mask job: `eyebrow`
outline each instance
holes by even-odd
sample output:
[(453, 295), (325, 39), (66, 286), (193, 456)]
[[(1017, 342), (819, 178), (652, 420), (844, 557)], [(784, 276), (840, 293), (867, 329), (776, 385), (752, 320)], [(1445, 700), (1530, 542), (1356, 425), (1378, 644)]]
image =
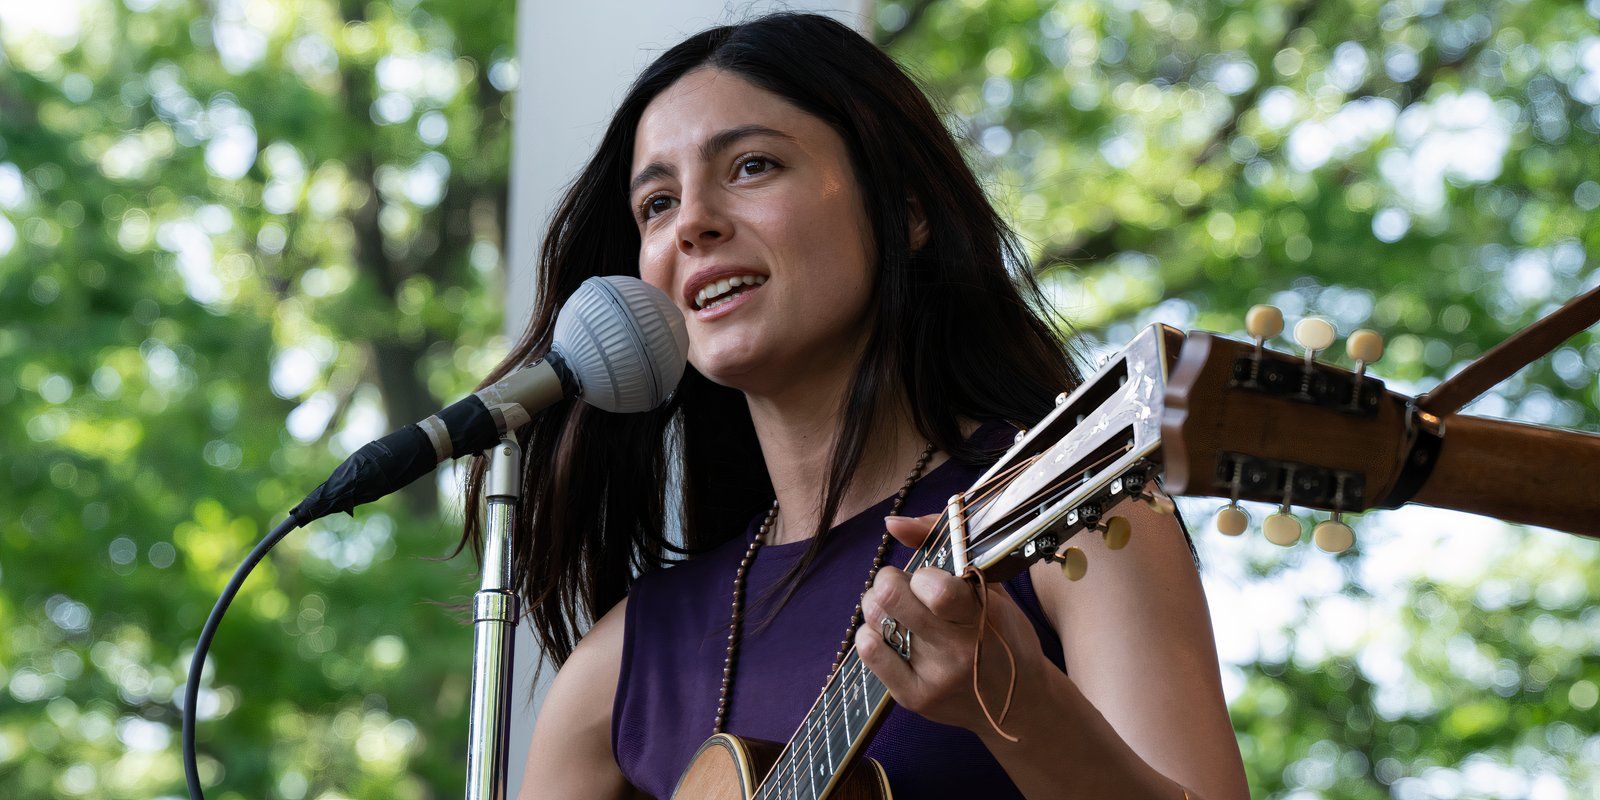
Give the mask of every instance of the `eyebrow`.
[[(756, 136), (769, 136), (793, 142), (797, 141), (793, 136), (778, 130), (758, 124), (747, 124), (719, 131), (706, 139), (699, 147), (699, 154), (702, 160), (710, 160), (719, 152), (745, 138)], [(628, 196), (632, 195), (644, 184), (663, 177), (673, 177), (676, 173), (673, 167), (661, 161), (655, 161), (643, 168), (630, 182)]]

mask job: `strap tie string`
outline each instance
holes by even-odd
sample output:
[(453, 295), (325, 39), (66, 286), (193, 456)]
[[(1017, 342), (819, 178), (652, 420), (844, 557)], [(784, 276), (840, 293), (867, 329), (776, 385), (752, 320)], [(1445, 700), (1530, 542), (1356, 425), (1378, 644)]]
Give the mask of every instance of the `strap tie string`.
[[(986, 579), (982, 571), (968, 564), (962, 575), (963, 579), (975, 578), (980, 604), (980, 622), (978, 634), (975, 641), (972, 662), (972, 684), (974, 695), (988, 722), (996, 734), (1010, 742), (1019, 742), (1018, 738), (1007, 733), (1000, 727), (1010, 709), (1017, 680), (1017, 671), (1015, 657), (1010, 645), (988, 616)], [(985, 629), (994, 630), (1009, 663), (1009, 677), (1004, 699), (998, 719), (991, 712), (980, 690), (979, 672)]]

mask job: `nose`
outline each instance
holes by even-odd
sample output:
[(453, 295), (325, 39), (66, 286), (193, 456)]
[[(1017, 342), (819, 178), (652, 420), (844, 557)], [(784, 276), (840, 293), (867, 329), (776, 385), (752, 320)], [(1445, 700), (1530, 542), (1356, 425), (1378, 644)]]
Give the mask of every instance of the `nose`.
[(676, 239), (679, 252), (686, 255), (704, 255), (731, 238), (733, 228), (713, 197), (703, 192), (686, 193), (681, 200), (676, 221)]

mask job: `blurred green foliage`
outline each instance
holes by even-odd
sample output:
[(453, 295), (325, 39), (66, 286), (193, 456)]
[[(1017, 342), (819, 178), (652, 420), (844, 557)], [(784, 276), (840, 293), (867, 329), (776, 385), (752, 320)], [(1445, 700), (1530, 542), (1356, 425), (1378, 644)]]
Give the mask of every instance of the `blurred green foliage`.
[[(1381, 0), (1072, 1), (880, 3), (880, 40), (945, 103), (948, 123), (968, 140), (994, 197), (1035, 247), (1043, 283), (1087, 337), (1114, 348), (1149, 321), (1242, 334), (1244, 312), (1258, 301), (1332, 318), (1343, 331), (1370, 325), (1389, 339), (1378, 373), (1403, 390), (1424, 390), (1510, 334), (1600, 280), (1594, 253), (1600, 243), (1600, 2)], [(1402, 511), (1363, 518), (1355, 550), (1340, 557), (1199, 535), (1237, 731), (1255, 796), (1291, 798), (1571, 798), (1600, 796), (1600, 545), (1547, 531), (1527, 531), (1450, 514)], [(1600, 431), (1600, 333), (1590, 330), (1468, 408), (1474, 413)]]
[[(256, 540), (355, 445), (469, 387), (492, 365), (498, 344), (511, 91), (516, 83), (510, 4), (88, 0), (79, 4), (5, 4), (0, 10), (0, 449), (0, 627), (0, 797), (144, 798), (183, 795), (176, 702), (199, 627), (232, 570)], [(466, 602), (475, 586), (470, 557), (443, 563), (459, 524), (436, 512), (438, 489), (431, 485), (348, 518), (329, 519), (288, 538), (247, 582), (215, 642), (201, 711), (202, 772), (215, 797), (436, 797), (456, 794), (462, 782), (470, 629), (445, 605)]]
[[(195, 635), (228, 574), (266, 528), (355, 445), (468, 389), (498, 356), (511, 94), (516, 86), (510, 4), (232, 0), (88, 0), (0, 6), (0, 405), (0, 797), (144, 798), (182, 794), (175, 705)], [(1114, 347), (1147, 321), (1237, 332), (1247, 306), (1264, 301), (1382, 330), (1390, 347), (1377, 371), (1404, 389), (1421, 390), (1583, 287), (1594, 286), (1600, 234), (1600, 4), (1593, 1), (1059, 2), (879, 3), (879, 39), (939, 97), (1001, 206), (1035, 245), (1045, 285), (1092, 342)], [(1258, 798), (1590, 797), (1600, 791), (1600, 555), (1593, 541), (1400, 511), (1358, 522), (1359, 546), (1343, 557), (1199, 535), (1239, 738)], [(444, 604), (463, 602), (474, 588), (470, 558), (441, 562), (457, 525), (430, 486), (345, 518), (328, 519), (287, 539), (247, 584), (217, 639), (202, 705), (202, 770), (219, 798), (447, 797), (462, 785), (469, 630)], [(1593, 431), (1600, 427), (1600, 339), (1590, 332), (1524, 372), (1471, 410)]]

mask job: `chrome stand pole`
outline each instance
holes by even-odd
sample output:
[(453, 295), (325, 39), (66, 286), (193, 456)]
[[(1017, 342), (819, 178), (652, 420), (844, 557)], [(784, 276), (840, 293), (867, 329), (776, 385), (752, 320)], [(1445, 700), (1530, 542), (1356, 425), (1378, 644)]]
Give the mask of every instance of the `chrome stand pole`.
[(510, 543), (514, 509), (520, 493), (522, 453), (519, 445), (507, 435), (491, 451), (484, 491), (486, 501), (481, 586), (474, 596), (474, 655), (469, 712), (469, 729), (466, 800), (505, 800), (507, 788), (510, 701), (515, 627), (518, 619), (519, 601), (512, 588)]

